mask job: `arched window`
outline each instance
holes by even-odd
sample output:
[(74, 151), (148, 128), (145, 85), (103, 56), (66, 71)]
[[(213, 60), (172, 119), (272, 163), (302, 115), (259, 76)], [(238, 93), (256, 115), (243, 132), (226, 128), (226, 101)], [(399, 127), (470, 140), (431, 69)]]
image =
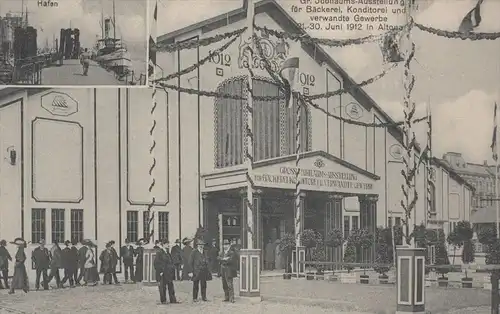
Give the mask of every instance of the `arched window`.
[[(288, 155), (295, 153), (296, 145), (296, 137), (297, 101), (295, 100), (292, 108), (288, 108), (284, 100), (253, 100), (254, 161), (256, 161)], [(245, 126), (247, 117), (246, 106), (246, 100), (241, 100), (217, 98), (214, 105), (215, 149), (215, 168), (220, 168), (242, 164), (246, 153), (246, 145)], [(246, 77), (238, 77), (223, 82), (216, 91), (220, 93), (236, 95), (247, 98)], [(308, 108), (301, 107), (301, 151), (307, 151), (311, 149), (310, 126), (311, 117)], [(280, 92), (277, 85), (265, 79), (254, 79), (253, 84), (254, 96), (278, 96)]]
[(435, 185), (431, 182), (429, 182), (430, 195), (430, 199), (431, 201), (429, 205), (430, 205), (429, 212), (435, 214), (436, 212), (436, 190)]

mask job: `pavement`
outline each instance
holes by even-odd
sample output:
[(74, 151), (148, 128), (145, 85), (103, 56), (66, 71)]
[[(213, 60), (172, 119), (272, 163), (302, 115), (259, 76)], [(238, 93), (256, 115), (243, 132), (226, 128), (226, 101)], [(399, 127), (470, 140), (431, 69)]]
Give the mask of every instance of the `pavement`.
[[(234, 304), (222, 302), (223, 294), (220, 279), (214, 278), (208, 285), (208, 302), (193, 303), (191, 299), (192, 284), (188, 282), (175, 282), (176, 296), (182, 304), (158, 305), (158, 292), (156, 286), (145, 286), (141, 284), (123, 284), (118, 286), (100, 285), (93, 287), (80, 287), (72, 289), (41, 291), (31, 291), (26, 294), (21, 291), (9, 296), (6, 290), (0, 290), (0, 313), (136, 313), (140, 312), (149, 313), (202, 313), (302, 313), (306, 314), (327, 313), (355, 313), (362, 314), (369, 313), (382, 314), (395, 312), (396, 290), (394, 285), (375, 285), (345, 284), (323, 281), (265, 279), (261, 280), (261, 293), (263, 301), (259, 303), (250, 302), (246, 299), (238, 298)], [(477, 313), (486, 313), (490, 302), (490, 292), (479, 289), (426, 288), (426, 310), (432, 313), (452, 313), (456, 314)], [(235, 288), (239, 284), (235, 279)]]
[(42, 70), (42, 80), (41, 85), (69, 85), (92, 86), (102, 86), (100, 85), (109, 86), (120, 86), (125, 85), (125, 83), (116, 79), (114, 73), (106, 70), (93, 61), (92, 60), (88, 72), (88, 76), (84, 76), (82, 67), (79, 60), (64, 60), (62, 66), (53, 65)]

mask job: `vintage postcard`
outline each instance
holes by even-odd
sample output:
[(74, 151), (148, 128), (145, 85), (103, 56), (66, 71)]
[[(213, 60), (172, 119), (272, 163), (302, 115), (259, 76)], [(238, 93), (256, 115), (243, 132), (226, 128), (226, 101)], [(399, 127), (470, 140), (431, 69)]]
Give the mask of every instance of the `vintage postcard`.
[(0, 62), (0, 85), (73, 86), (146, 86), (147, 79), (147, 0), (62, 0), (58, 1), (18, 0), (3, 0), (0, 9), (0, 35), (1, 41)]
[[(79, 29), (79, 41), (72, 35), (70, 55), (41, 68), (42, 85), (0, 87), (0, 289), (0, 313), (319, 313), (480, 313), (499, 313), (500, 181), (498, 154), (498, 106), (500, 102), (500, 0), (150, 0), (147, 6), (142, 1), (116, 0), (114, 11), (112, 1), (77, 1), (47, 24), (37, 24), (27, 0), (0, 7), (4, 17), (37, 30), (37, 47), (66, 51), (66, 44), (54, 44), (60, 31)], [(128, 88), (132, 83), (101, 67), (107, 54), (129, 56), (131, 71), (143, 72), (145, 88)], [(102, 42), (86, 69), (74, 55), (77, 41), (83, 49)], [(141, 65), (134, 64), (133, 38), (142, 38), (140, 26), (146, 31)], [(45, 86), (45, 79), (57, 78), (59, 71), (73, 75), (62, 79), (68, 86)], [(40, 2), (40, 10), (63, 8), (61, 2)], [(4, 52), (10, 49), (8, 38), (3, 36)], [(116, 78), (121, 84), (96, 84)], [(93, 87), (72, 82), (93, 81)]]

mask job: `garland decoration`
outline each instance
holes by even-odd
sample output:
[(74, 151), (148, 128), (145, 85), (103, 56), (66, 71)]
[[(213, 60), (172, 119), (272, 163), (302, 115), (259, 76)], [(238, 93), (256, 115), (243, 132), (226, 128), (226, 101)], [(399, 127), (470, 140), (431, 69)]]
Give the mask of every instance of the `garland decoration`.
[(305, 44), (315, 44), (322, 45), (330, 47), (343, 47), (351, 45), (357, 45), (379, 41), (383, 38), (389, 34), (392, 34), (400, 32), (404, 29), (404, 27), (399, 29), (389, 31), (379, 35), (371, 35), (359, 38), (351, 39), (338, 39), (316, 38), (311, 37), (309, 34), (296, 34), (285, 32), (275, 30), (264, 27), (255, 26), (255, 29), (268, 36), (270, 35), (278, 38), (287, 39), (294, 41), (299, 41)]
[[(295, 177), (295, 207), (296, 211), (295, 216), (295, 221), (296, 241), (297, 245), (302, 245), (301, 238), (302, 234), (301, 226), (301, 222), (303, 213), (302, 208), (303, 202), (301, 194), (300, 178), (301, 172), (299, 165), (301, 158), (301, 114), (302, 108), (305, 102), (302, 96), (299, 94), (297, 98), (296, 117), (296, 157), (295, 166), (296, 170)], [(299, 254), (298, 249), (296, 254)], [(298, 270), (298, 264), (297, 267)]]
[(389, 68), (383, 71), (375, 76), (368, 79), (357, 84), (350, 85), (349, 87), (338, 89), (339, 90), (319, 94), (304, 96), (306, 100), (315, 100), (323, 98), (327, 98), (340, 95), (345, 93), (349, 93), (353, 90), (360, 88), (373, 83), (379, 80), (385, 76), (399, 65), (399, 63), (393, 63)]
[(206, 57), (200, 60), (196, 63), (178, 72), (170, 74), (165, 77), (160, 78), (153, 81), (153, 82), (166, 81), (176, 78), (191, 72), (203, 65), (211, 59), (216, 55), (224, 51), (233, 43), (239, 38), (239, 36), (233, 38), (229, 41), (219, 48), (215, 50), (210, 52)]
[(167, 53), (178, 51), (192, 49), (199, 47), (203, 47), (228, 39), (232, 37), (241, 35), (245, 32), (247, 28), (245, 27), (234, 31), (216, 35), (212, 37), (210, 37), (199, 39), (192, 39), (187, 41), (168, 44), (156, 44), (157, 51), (162, 52), (169, 52)]
[[(389, 128), (401, 126), (406, 122), (403, 121), (396, 122), (376, 123), (368, 123), (350, 119), (344, 118), (345, 117), (335, 115), (323, 108), (309, 100), (304, 99), (305, 96), (301, 96), (304, 100), (303, 105), (309, 105), (315, 109), (323, 113), (328, 116), (347, 124), (354, 125), (362, 127), (377, 128)], [(419, 123), (428, 120), (428, 115), (423, 117), (417, 118), (412, 121), (413, 124)]]
[(263, 64), (266, 71), (277, 85), (280, 90), (284, 92), (285, 86), (285, 85), (280, 77), (273, 70), (271, 65), (265, 56), (264, 53), (262, 46), (260, 43), (256, 34), (255, 33), (253, 39), (258, 53), (260, 58), (260, 62)]
[(462, 32), (456, 31), (450, 31), (442, 30), (427, 26), (417, 23), (413, 23), (417, 28), (425, 32), (442, 37), (445, 37), (449, 39), (456, 39), (476, 41), (479, 40), (495, 40), (500, 38), (500, 32), (487, 33), (481, 32), (477, 33), (471, 32), (467, 34)]

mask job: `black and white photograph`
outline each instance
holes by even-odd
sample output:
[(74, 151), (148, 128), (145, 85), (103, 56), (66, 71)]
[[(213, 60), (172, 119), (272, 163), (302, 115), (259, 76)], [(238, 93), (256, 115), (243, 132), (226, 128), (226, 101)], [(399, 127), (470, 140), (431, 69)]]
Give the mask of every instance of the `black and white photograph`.
[[(0, 313), (301, 313), (408, 314), (413, 313), (500, 314), (500, 163), (499, 159), (500, 51), (500, 1), (489, 0), (150, 0), (147, 6), (144, 88), (131, 88), (128, 81), (120, 85), (0, 86)], [(106, 26), (107, 8), (89, 7), (91, 0), (82, 7), (98, 17), (93, 44), (106, 36), (99, 33), (100, 17), (114, 42), (113, 20), (132, 38), (132, 19), (122, 26), (119, 14)], [(93, 56), (85, 79), (103, 70)], [(75, 60), (78, 72), (84, 68), (77, 59), (63, 59), (60, 70)], [(116, 1), (115, 11), (119, 9), (140, 1)], [(67, 20), (83, 34), (83, 29), (69, 13)], [(34, 26), (29, 8), (27, 23)], [(80, 48), (88, 47), (81, 34)]]
[(3, 0), (0, 6), (0, 36), (1, 40), (0, 63), (0, 85), (72, 86), (145, 86), (147, 82), (147, 53), (148, 37), (147, 22), (148, 0), (58, 0), (41, 1), (35, 0)]

